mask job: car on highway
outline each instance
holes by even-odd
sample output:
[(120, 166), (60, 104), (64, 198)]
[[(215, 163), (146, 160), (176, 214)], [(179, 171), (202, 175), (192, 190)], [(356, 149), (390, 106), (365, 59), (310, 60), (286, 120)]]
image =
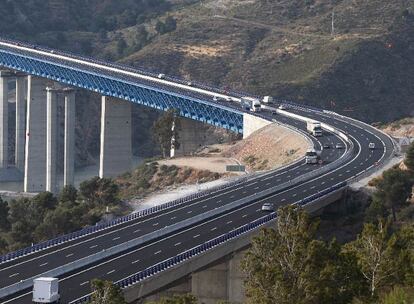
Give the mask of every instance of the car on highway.
[(261, 208), (261, 210), (267, 212), (271, 212), (275, 211), (275, 209), (274, 204), (270, 203), (264, 203)]
[(330, 145), (328, 144), (324, 144), (323, 147), (325, 149), (330, 149)]
[(336, 145), (336, 149), (343, 149), (344, 147), (344, 145), (340, 143), (337, 143)]
[(271, 114), (272, 112), (272, 115), (277, 115), (277, 112), (274, 110), (272, 110)]
[(369, 144), (369, 149), (374, 150), (375, 148), (375, 143), (371, 142)]
[(165, 78), (165, 74), (160, 73), (159, 75), (158, 73), (158, 78), (160, 79), (164, 79)]
[(288, 106), (284, 104), (281, 104), (279, 107), (280, 110), (287, 110), (288, 108)]

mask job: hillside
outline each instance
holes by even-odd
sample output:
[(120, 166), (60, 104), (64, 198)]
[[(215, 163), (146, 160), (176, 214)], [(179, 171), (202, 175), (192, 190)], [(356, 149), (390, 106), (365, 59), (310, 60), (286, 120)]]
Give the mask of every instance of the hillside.
[[(96, 0), (18, 0), (4, 2), (1, 6), (0, 34), (113, 61), (117, 61), (223, 87), (229, 87), (262, 95), (271, 95), (330, 109), (371, 122), (387, 122), (414, 114), (414, 63), (414, 3), (408, 0), (310, 0), (302, 1), (280, 0)], [(91, 154), (96, 154), (97, 144), (92, 138), (97, 134), (99, 121), (98, 116), (99, 102), (96, 97), (83, 96), (81, 104), (86, 104), (87, 99), (95, 101), (86, 108), (79, 106), (79, 132), (84, 138), (78, 145), (82, 151), (87, 146)], [(134, 138), (134, 142), (146, 142), (138, 149), (148, 157), (156, 153), (150, 140), (149, 125), (157, 113), (140, 107), (137, 112), (136, 134), (140, 138)], [(334, 33), (331, 33), (332, 12), (334, 12)], [(88, 158), (84, 152), (79, 152), (83, 158)]]

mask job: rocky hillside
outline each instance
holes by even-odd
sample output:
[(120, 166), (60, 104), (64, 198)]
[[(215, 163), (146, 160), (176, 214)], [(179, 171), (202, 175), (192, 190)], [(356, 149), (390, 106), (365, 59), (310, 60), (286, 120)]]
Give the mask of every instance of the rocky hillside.
[[(279, 0), (91, 0), (16, 0), (3, 2), (1, 6), (0, 34), (31, 41), (92, 56), (125, 63), (224, 87), (229, 87), (262, 95), (272, 95), (335, 110), (371, 122), (386, 122), (414, 114), (414, 63), (414, 3), (410, 0), (307, 0), (303, 1)], [(79, 121), (80, 129), (85, 133), (95, 133), (99, 119), (90, 120), (97, 115), (93, 106), (84, 110), (87, 121)], [(148, 130), (149, 126), (140, 121), (140, 129)], [(149, 110), (139, 109), (140, 114)], [(142, 114), (147, 117), (152, 114)]]

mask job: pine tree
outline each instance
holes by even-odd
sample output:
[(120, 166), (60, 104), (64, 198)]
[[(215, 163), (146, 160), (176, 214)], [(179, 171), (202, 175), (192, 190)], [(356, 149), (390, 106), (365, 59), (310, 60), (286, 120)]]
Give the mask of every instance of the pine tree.
[(406, 153), (405, 161), (404, 162), (408, 169), (413, 175), (414, 173), (414, 141), (409, 147)]

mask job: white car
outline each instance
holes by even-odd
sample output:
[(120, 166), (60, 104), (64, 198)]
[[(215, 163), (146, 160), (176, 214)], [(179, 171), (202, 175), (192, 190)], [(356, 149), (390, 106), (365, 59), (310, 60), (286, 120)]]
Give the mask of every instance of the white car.
[(287, 105), (283, 104), (282, 103), (279, 107), (280, 110), (284, 110), (288, 109)]
[(375, 143), (371, 142), (369, 144), (369, 149), (373, 150), (374, 148), (375, 150)]
[(273, 212), (275, 209), (273, 204), (271, 203), (264, 203), (262, 206), (261, 210), (264, 211), (269, 212)]
[(337, 143), (335, 147), (337, 148), (335, 149), (343, 149), (344, 147), (341, 143)]
[(158, 78), (160, 79), (164, 79), (165, 78), (165, 74), (164, 74), (160, 73), (162, 74), (158, 74)]

